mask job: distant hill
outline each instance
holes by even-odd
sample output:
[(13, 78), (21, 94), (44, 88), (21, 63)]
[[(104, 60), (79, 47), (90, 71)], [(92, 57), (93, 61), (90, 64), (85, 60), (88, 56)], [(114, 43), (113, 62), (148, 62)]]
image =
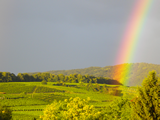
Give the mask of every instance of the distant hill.
[[(126, 76), (125, 77), (126, 80), (129, 81), (128, 85), (131, 86), (141, 85), (142, 82), (144, 78), (148, 76), (149, 71), (155, 70), (157, 72), (157, 76), (160, 76), (160, 65), (155, 64), (141, 63), (132, 63), (128, 64), (124, 64), (112, 66), (98, 67), (90, 67), (82, 69), (63, 70), (58, 70), (46, 71), (53, 74), (61, 74), (68, 75), (76, 73), (78, 74), (87, 75), (85, 74), (92, 75), (98, 77), (105, 77), (113, 79), (113, 75), (115, 71), (118, 75), (119, 74), (122, 72), (127, 70), (127, 66), (132, 66), (132, 69), (128, 75)], [(121, 65), (125, 66), (120, 72), (119, 69), (115, 69), (119, 66), (123, 66)], [(33, 74), (35, 73), (31, 73), (29, 74)]]

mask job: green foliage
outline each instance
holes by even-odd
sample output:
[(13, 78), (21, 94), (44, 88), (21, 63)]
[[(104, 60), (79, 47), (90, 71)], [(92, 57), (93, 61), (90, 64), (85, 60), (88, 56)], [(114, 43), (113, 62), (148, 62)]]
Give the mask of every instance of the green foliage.
[(114, 82), (110, 79), (102, 77), (97, 77), (90, 75), (82, 75), (74, 73), (75, 74), (71, 74), (67, 76), (66, 76), (62, 74), (55, 75), (47, 72), (39, 73), (34, 74), (30, 75), (27, 73), (18, 73), (18, 74), (16, 77), (13, 73), (5, 72), (0, 72), (0, 82), (25, 82), (38, 81), (42, 81), (42, 84), (47, 84), (47, 82), (58, 82), (64, 84), (64, 82), (73, 83), (103, 83), (101, 84), (106, 83), (110, 84), (113, 83), (119, 84), (119, 83), (114, 81)]
[(38, 99), (46, 102), (49, 104), (53, 102), (54, 100), (58, 101), (61, 100), (62, 101), (69, 98), (68, 96), (56, 94), (46, 94), (48, 93), (44, 94), (46, 93), (41, 94), (43, 93), (34, 95), (34, 99)]
[(63, 90), (61, 90), (53, 88), (45, 87), (41, 86), (37, 86), (36, 91), (34, 92), (38, 93), (42, 93), (53, 92), (66, 92)]
[(129, 120), (131, 115), (131, 108), (130, 101), (128, 99), (124, 98), (119, 98), (121, 99), (117, 99), (112, 102), (106, 109), (107, 110), (104, 110), (101, 112), (106, 111), (102, 114), (106, 114), (106, 119), (111, 120), (120, 120), (118, 119), (125, 120)]
[(4, 100), (0, 100), (0, 101), (3, 106), (12, 107), (17, 106), (21, 106), (36, 105), (46, 104), (49, 103), (38, 99), (28, 98), (30, 97), (26, 98), (28, 97), (24, 98), (17, 98), (19, 97), (15, 98), (17, 97), (10, 99), (12, 98), (5, 98)]
[[(157, 71), (157, 76), (158, 74), (160, 78), (160, 65), (155, 64), (141, 63), (133, 63), (129, 64), (124, 64), (112, 66), (98, 67), (90, 67), (82, 69), (65, 70), (49, 71), (48, 72), (55, 75), (62, 74), (66, 76), (69, 76), (71, 74), (76, 74), (74, 73), (81, 74), (83, 76), (89, 74), (87, 75), (91, 76), (92, 75), (96, 77), (97, 78), (101, 77), (110, 79), (114, 79), (113, 78), (116, 72), (117, 75), (123, 73), (121, 72), (125, 73), (125, 71), (128, 71), (128, 68), (132, 67), (132, 71), (129, 72), (128, 75), (124, 76), (125, 81), (129, 81), (128, 85), (131, 86), (141, 85), (142, 82), (145, 77), (147, 77), (148, 73), (148, 72), (153, 70)], [(78, 77), (79, 78), (81, 78), (77, 80), (79, 81), (80, 79), (81, 81), (85, 83), (83, 80), (85, 78), (83, 77), (82, 78)], [(120, 67), (123, 68), (120, 70), (116, 68)], [(98, 82), (100, 80), (98, 80), (97, 79), (97, 83), (101, 83), (103, 82)], [(109, 84), (109, 80), (108, 82), (105, 84)], [(124, 67), (121, 67), (122, 65)], [(34, 73), (29, 73), (32, 74)], [(35, 72), (34, 74), (36, 74)]]
[[(119, 75), (119, 74), (124, 73), (129, 70), (128, 69), (132, 68), (132, 71), (128, 72), (128, 74), (122, 78), (126, 80), (124, 81), (129, 81), (128, 85), (131, 86), (133, 86), (140, 85), (145, 77), (147, 76), (148, 72), (152, 70), (156, 70), (157, 72), (157, 76), (158, 74), (160, 78), (160, 65), (144, 63), (133, 63), (129, 64), (124, 64), (112, 66), (100, 67), (91, 67), (82, 69), (66, 70), (51, 71), (40, 73), (18, 73), (18, 75), (17, 76), (12, 73), (6, 72), (0, 72), (0, 82), (19, 82), (36, 81), (40, 81), (45, 80), (48, 82), (58, 82), (62, 81), (62, 82), (81, 83), (89, 83), (90, 79), (92, 79), (92, 83), (96, 83), (115, 84), (121, 84), (116, 81), (113, 80), (115, 76), (115, 74)], [(118, 67), (122, 68), (121, 70), (116, 68), (120, 68)]]
[(17, 111), (19, 112), (15, 111), (17, 112), (12, 112), (12, 116), (13, 120), (41, 120), (39, 117), (40, 114), (43, 114), (43, 111)]
[(70, 98), (69, 100), (65, 99), (64, 102), (59, 101), (59, 102), (54, 101), (51, 105), (48, 105), (44, 111), (44, 115), (40, 117), (44, 119), (42, 120), (62, 120), (60, 119), (67, 120), (94, 120), (98, 119), (97, 120), (101, 118), (102, 120), (101, 115), (102, 117), (101, 112), (96, 111), (96, 109), (92, 106), (94, 105), (88, 105), (88, 103), (90, 99), (88, 98), (87, 100), (79, 98), (80, 97), (75, 97), (77, 98)]
[[(16, 119), (20, 119), (29, 120), (34, 118), (35, 117), (36, 119), (40, 119), (39, 116), (43, 110), (46, 106), (45, 105), (53, 103), (54, 99), (58, 101), (60, 100), (63, 101), (62, 104), (66, 104), (70, 103), (70, 101), (66, 102), (63, 100), (71, 98), (79, 97), (81, 99), (78, 101), (82, 101), (85, 98), (89, 97), (92, 99), (84, 105), (89, 106), (88, 108), (89, 108), (93, 105), (96, 107), (93, 107), (92, 112), (87, 114), (96, 113), (91, 115), (94, 117), (92, 117), (84, 118), (88, 115), (86, 115), (82, 118), (85, 119), (105, 119), (107, 114), (106, 113), (103, 108), (100, 112), (100, 107), (103, 107), (109, 105), (112, 100), (116, 98), (118, 98), (118, 96), (114, 96), (100, 92), (103, 88), (103, 84), (93, 83), (89, 83), (94, 88), (90, 91), (87, 91), (86, 88), (87, 83), (83, 83), (83, 86), (79, 85), (79, 83), (70, 83), (62, 82), (66, 84), (63, 86), (53, 86), (53, 84), (58, 82), (48, 82), (47, 85), (42, 85), (41, 82), (11, 82), (7, 83), (0, 83), (0, 90), (5, 92), (8, 94), (0, 94), (0, 103), (9, 107), (13, 110), (13, 120)], [(32, 93), (28, 92), (28, 88), (29, 89), (32, 88)], [(109, 87), (116, 87), (111, 85), (107, 85), (107, 89)], [(79, 78), (84, 77), (78, 74), (77, 78), (79, 76)], [(66, 107), (67, 111), (72, 108)], [(87, 78), (89, 78), (89, 76), (84, 76)], [(90, 78), (86, 80), (90, 81)], [(94, 92), (94, 89), (96, 89), (96, 92)], [(68, 112), (65, 114), (69, 114)]]
[(46, 80), (42, 80), (42, 82), (41, 82), (44, 86), (45, 84), (46, 86), (47, 82)]
[(7, 72), (0, 72), (0, 82), (9, 82), (14, 81), (16, 77), (13, 73)]
[(22, 97), (25, 97), (27, 94), (27, 92), (24, 92), (20, 93), (21, 98)]
[(4, 92), (12, 94), (10, 93), (22, 93), (23, 92), (32, 93), (35, 87), (36, 86), (27, 86), (24, 84), (11, 84), (7, 83), (9, 84), (5, 83), (6, 84), (0, 84), (0, 92)]
[(12, 118), (12, 110), (4, 106), (0, 106), (0, 120), (11, 120)]
[(148, 77), (143, 81), (142, 87), (139, 87), (138, 90), (138, 96), (134, 99), (132, 101), (132, 105), (133, 109), (132, 118), (135, 120), (160, 120), (160, 87), (158, 81), (158, 77), (157, 79), (155, 71), (151, 71), (153, 72), (150, 72)]

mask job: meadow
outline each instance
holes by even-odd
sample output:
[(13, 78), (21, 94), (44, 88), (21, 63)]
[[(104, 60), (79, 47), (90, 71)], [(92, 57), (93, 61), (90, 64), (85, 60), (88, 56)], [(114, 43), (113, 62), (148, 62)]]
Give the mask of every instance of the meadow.
[[(43, 111), (47, 105), (51, 104), (54, 100), (59, 101), (59, 100), (64, 101), (62, 100), (68, 99), (72, 97), (79, 97), (85, 99), (89, 97), (91, 99), (89, 103), (90, 105), (94, 105), (97, 109), (109, 105), (114, 99), (118, 98), (125, 94), (129, 95), (130, 93), (130, 97), (132, 100), (132, 94), (136, 92), (136, 88), (132, 87), (128, 87), (111, 85), (106, 85), (111, 88), (118, 87), (118, 89), (122, 91), (120, 96), (120, 94), (118, 95), (107, 94), (103, 92), (95, 91), (86, 89), (86, 84), (81, 85), (80, 83), (65, 83), (65, 86), (59, 86), (54, 82), (47, 82), (47, 85), (42, 85), (41, 82), (8, 82), (6, 83), (0, 83), (0, 101), (1, 105), (6, 106), (13, 110), (12, 113), (13, 120), (31, 120), (35, 118), (37, 119), (37, 120), (41, 118), (39, 116), (43, 114)], [(105, 84), (100, 84), (98, 85), (102, 88)]]

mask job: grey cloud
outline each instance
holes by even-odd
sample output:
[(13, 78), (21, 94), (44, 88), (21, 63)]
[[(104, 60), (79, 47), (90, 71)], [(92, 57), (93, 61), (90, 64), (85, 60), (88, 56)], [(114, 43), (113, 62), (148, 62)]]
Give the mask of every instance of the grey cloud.
[(42, 2), (42, 0), (40, 0), (36, 2), (31, 1), (19, 2), (22, 3), (17, 6), (17, 13), (15, 13), (16, 17), (19, 17), (23, 19), (31, 19), (36, 18), (35, 19), (39, 18), (41, 20), (53, 22), (61, 22), (65, 21), (71, 23), (79, 24), (92, 23), (111, 22), (115, 23), (116, 22), (120, 23), (124, 21), (126, 17), (130, 12), (131, 7), (133, 4), (133, 0), (128, 1), (124, 0), (115, 1), (111, 0), (98, 0), (100, 1), (91, 0), (85, 1), (87, 0), (81, 0), (77, 1), (73, 0), (49, 1)]
[[(7, 18), (9, 15), (8, 21), (10, 22), (5, 22), (4, 26), (5, 30), (0, 27), (0, 31), (3, 31), (3, 36), (6, 42), (3, 44), (3, 48), (0, 47), (5, 53), (1, 59), (0, 66), (1, 64), (1, 71), (26, 72), (33, 71), (45, 71), (57, 69), (71, 69), (82, 68), (92, 66), (101, 66), (112, 65), (118, 50), (127, 22), (128, 18), (131, 14), (131, 12), (135, 3), (135, 0), (45, 0), (28, 0), (24, 1), (20, 0), (15, 0), (13, 5), (10, 9), (4, 8), (4, 10), (9, 10), (6, 14), (2, 11), (0, 11), (3, 15), (3, 16), (1, 21), (5, 21), (4, 17)], [(146, 19), (146, 23), (144, 26), (144, 30), (142, 30), (141, 37), (137, 46), (137, 52), (135, 55), (135, 62), (152, 62), (159, 61), (159, 56), (154, 54), (159, 50), (160, 38), (159, 32), (160, 30), (159, 4), (159, 0), (155, 0), (152, 8)], [(0, 0), (0, 10), (4, 4)], [(151, 60), (153, 58), (148, 58), (149, 55), (155, 59)], [(2, 39), (3, 39), (1, 35), (0, 37)], [(6, 63), (8, 63), (6, 68)]]

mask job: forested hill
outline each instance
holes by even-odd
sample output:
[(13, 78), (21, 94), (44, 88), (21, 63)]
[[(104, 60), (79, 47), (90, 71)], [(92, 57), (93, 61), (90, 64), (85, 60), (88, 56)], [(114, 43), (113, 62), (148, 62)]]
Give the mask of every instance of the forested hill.
[(121, 79), (122, 77), (123, 81), (129, 81), (127, 85), (130, 86), (132, 86), (141, 85), (141, 84), (145, 77), (147, 77), (148, 73), (153, 70), (154, 70), (157, 72), (157, 76), (160, 77), (160, 65), (144, 63), (133, 63), (131, 64), (123, 64), (114, 66), (98, 67), (91, 67), (82, 69), (66, 70), (50, 71), (39, 73), (41, 72), (35, 73), (19, 73), (16, 75), (12, 73), (8, 72), (0, 72), (0, 82), (27, 82), (40, 81), (44, 80), (50, 82), (68, 82), (75, 83), (73, 82), (79, 83), (83, 82), (84, 83), (102, 83), (118, 85), (122, 83), (117, 82)]
[(81, 69), (64, 70), (60, 70), (46, 71), (48, 72), (56, 75), (61, 74), (68, 75), (72, 74), (77, 73), (77, 74), (86, 75), (86, 74), (91, 75), (98, 77), (102, 77), (113, 78), (113, 73), (116, 72), (117, 74), (122, 72), (118, 70), (120, 69), (115, 69), (119, 66), (123, 66), (122, 65), (126, 67), (123, 67), (122, 71), (126, 71), (127, 70), (128, 72), (127, 66), (132, 66), (132, 71), (125, 77), (127, 81), (128, 79), (129, 81), (129, 86), (141, 85), (142, 82), (145, 77), (147, 77), (149, 71), (155, 70), (156, 71), (158, 76), (160, 76), (160, 65), (155, 64), (141, 63), (132, 63), (130, 64), (125, 64), (113, 66), (97, 67), (92, 67)]

